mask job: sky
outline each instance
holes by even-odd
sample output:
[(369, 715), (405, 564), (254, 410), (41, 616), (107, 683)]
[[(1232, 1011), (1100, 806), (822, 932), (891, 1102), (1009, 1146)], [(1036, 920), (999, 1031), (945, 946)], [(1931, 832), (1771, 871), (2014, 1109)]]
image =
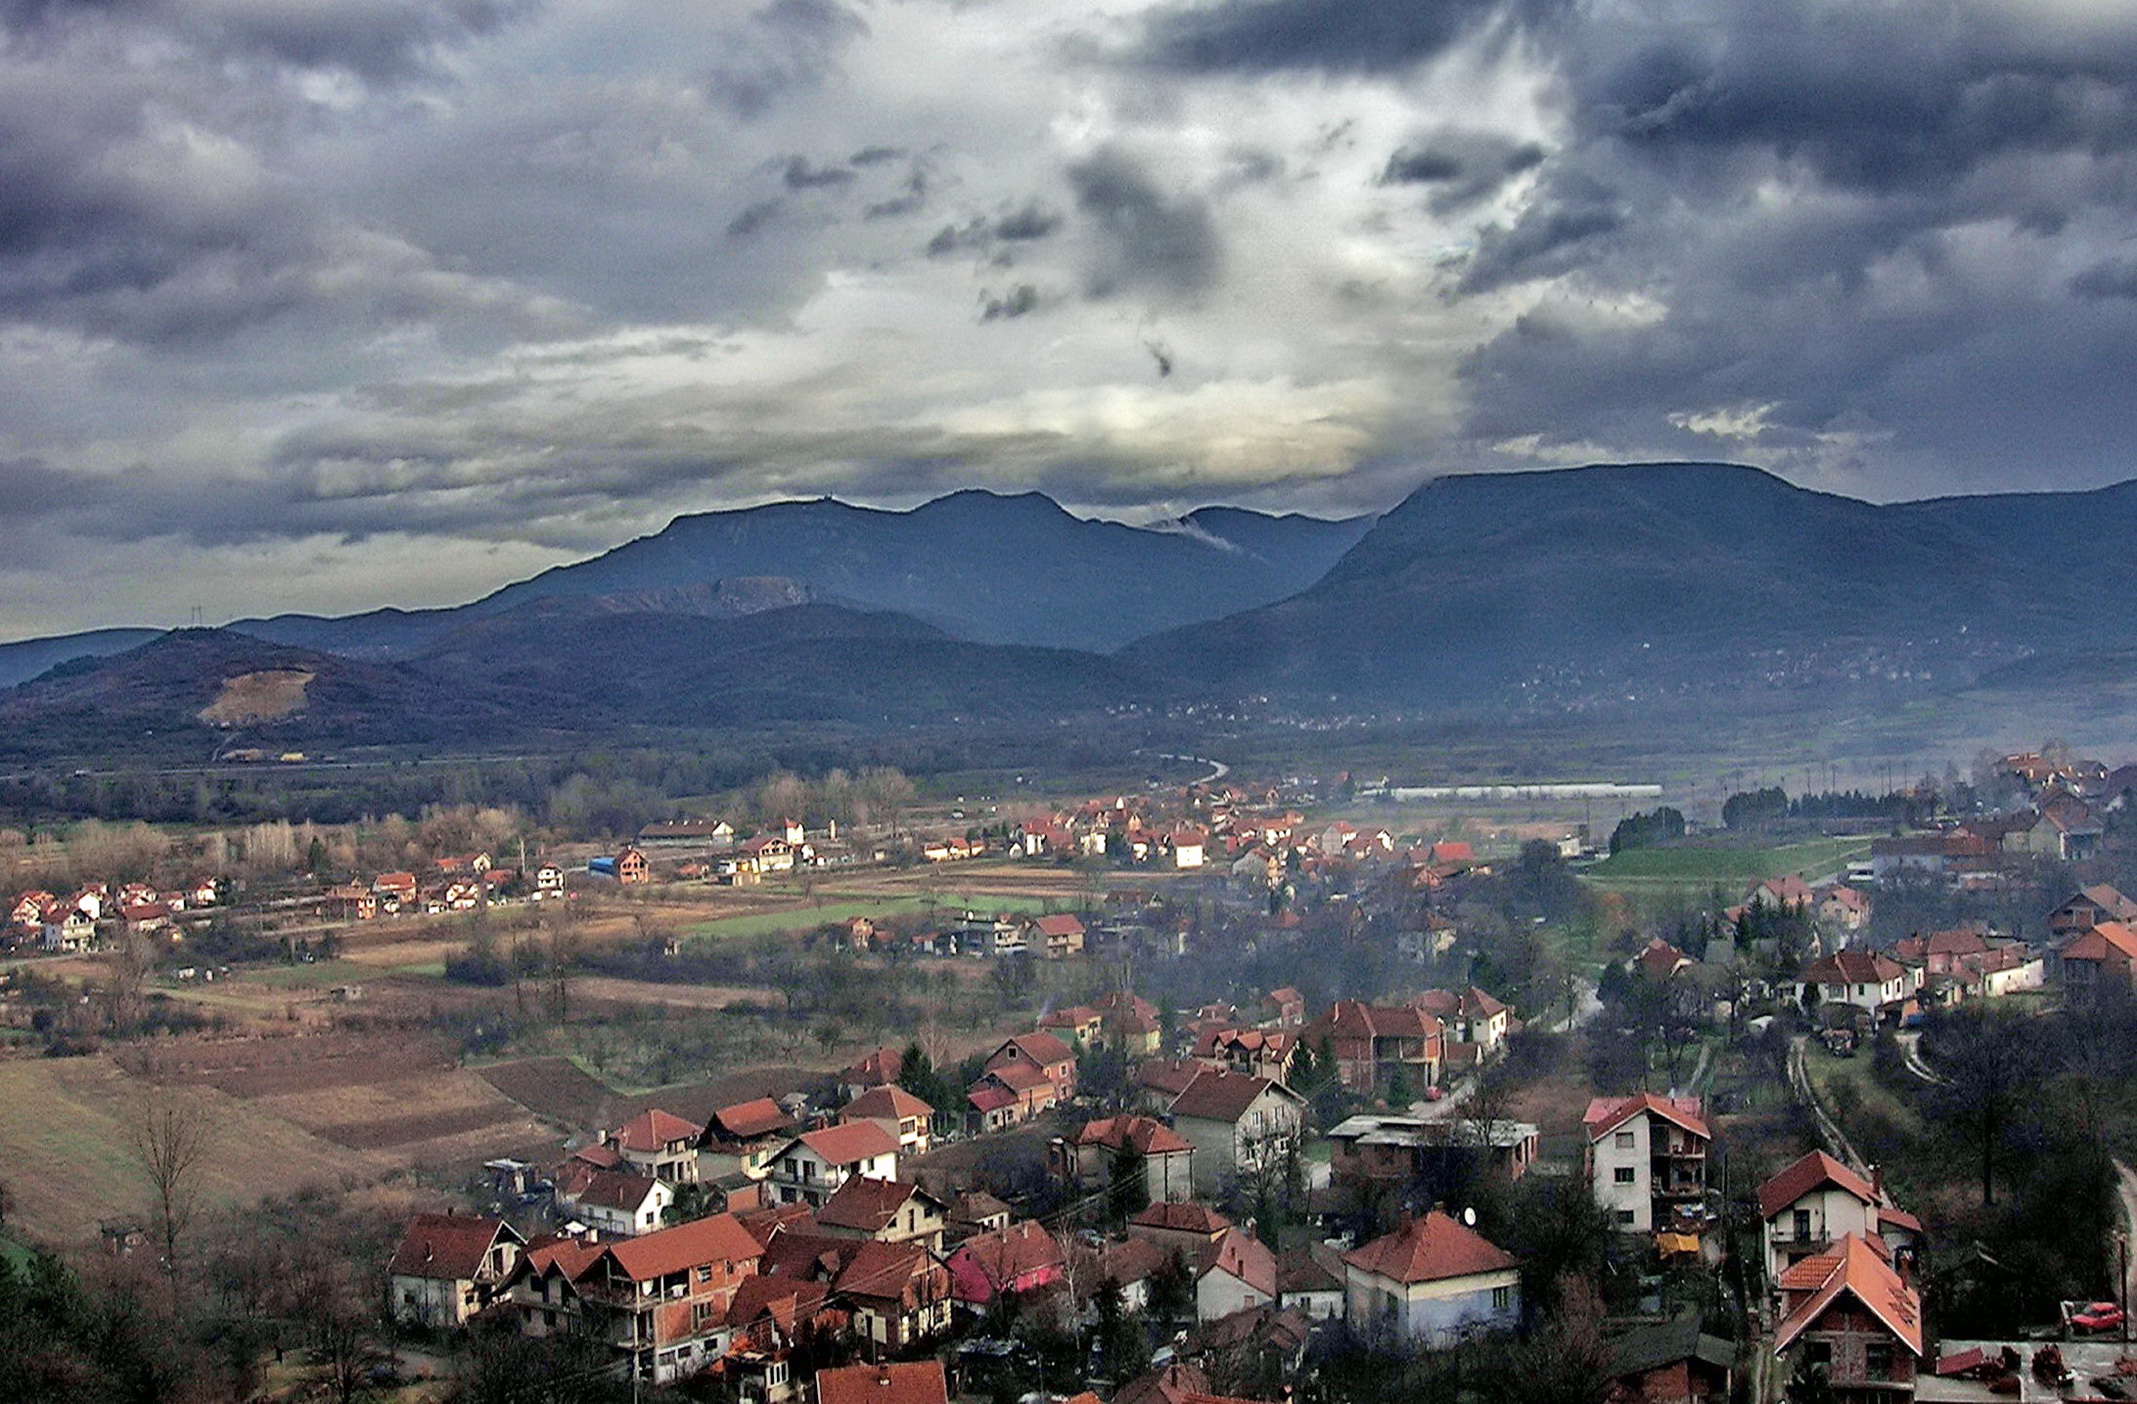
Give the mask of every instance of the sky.
[(106, 625), (454, 602), (659, 528), (675, 514), (814, 494), (900, 507), (958, 488), (1043, 489), (1076, 511), (1140, 521), (1218, 502), (1337, 515), (1384, 509), (1432, 475), (1628, 459), (1729, 459), (1859, 498), (2090, 487), (2137, 476), (2137, 5), (2105, 0), (773, 0), (0, 0), (0, 523), (0, 639)]

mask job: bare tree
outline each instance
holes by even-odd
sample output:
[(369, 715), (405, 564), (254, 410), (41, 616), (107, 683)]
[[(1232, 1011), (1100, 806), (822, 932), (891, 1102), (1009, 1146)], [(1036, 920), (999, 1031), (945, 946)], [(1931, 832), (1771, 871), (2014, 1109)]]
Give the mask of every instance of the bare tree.
[(152, 1101), (143, 1108), (132, 1130), (132, 1148), (136, 1163), (150, 1186), (152, 1215), (162, 1246), (165, 1271), (176, 1274), (179, 1241), (191, 1224), (198, 1209), (200, 1170), (213, 1141), (213, 1126), (203, 1106), (193, 1101)]

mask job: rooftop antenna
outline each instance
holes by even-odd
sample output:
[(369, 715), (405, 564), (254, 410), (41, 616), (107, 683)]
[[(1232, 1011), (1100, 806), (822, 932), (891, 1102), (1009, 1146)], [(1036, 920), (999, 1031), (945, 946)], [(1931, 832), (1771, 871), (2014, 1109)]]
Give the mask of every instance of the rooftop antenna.
[(203, 608), (196, 604), (190, 609), (190, 627), (197, 629), (203, 627)]

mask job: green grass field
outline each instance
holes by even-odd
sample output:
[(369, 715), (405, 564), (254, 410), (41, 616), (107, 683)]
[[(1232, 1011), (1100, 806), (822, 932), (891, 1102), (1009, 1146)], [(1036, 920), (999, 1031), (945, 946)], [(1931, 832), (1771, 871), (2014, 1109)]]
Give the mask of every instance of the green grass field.
[(26, 1269), (34, 1254), (28, 1246), (5, 1231), (0, 1231), (0, 1260), (4, 1260), (14, 1269), (19, 1272)]
[(1850, 861), (1869, 854), (1870, 839), (1849, 837), (1813, 840), (1770, 848), (1734, 848), (1679, 846), (1631, 849), (1601, 861), (1585, 872), (1586, 879), (1605, 888), (1631, 890), (1671, 887), (1703, 888), (1718, 883), (1728, 886), (1747, 885), (1768, 878), (1792, 874), (1815, 879), (1843, 870)]

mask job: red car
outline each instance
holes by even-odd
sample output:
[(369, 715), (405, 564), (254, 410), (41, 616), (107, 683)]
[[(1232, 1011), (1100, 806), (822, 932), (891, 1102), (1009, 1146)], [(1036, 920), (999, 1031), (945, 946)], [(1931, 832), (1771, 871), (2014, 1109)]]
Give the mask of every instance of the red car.
[(2074, 1329), (2088, 1333), (2099, 1333), (2119, 1328), (2124, 1322), (2125, 1312), (2114, 1302), (2095, 1302), (2088, 1305), (2084, 1311), (2072, 1314), (2070, 1324)]

